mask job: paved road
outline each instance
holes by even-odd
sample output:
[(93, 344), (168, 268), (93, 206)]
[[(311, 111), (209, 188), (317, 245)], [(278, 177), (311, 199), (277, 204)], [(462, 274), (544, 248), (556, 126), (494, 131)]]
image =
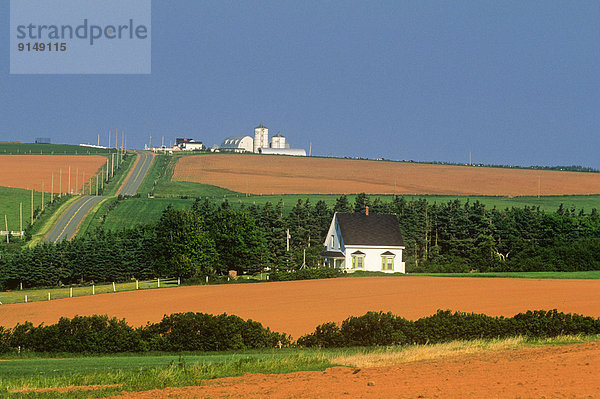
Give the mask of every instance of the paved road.
[[(57, 222), (45, 239), (46, 242), (59, 242), (73, 237), (84, 218), (93, 206), (105, 198), (105, 196), (82, 196), (73, 203), (59, 218)], [(139, 187), (149, 169), (153, 158), (152, 154), (146, 151), (136, 151), (139, 158), (136, 165), (119, 192), (122, 195), (134, 195)]]
[(81, 196), (69, 207), (59, 219), (56, 225), (52, 229), (45, 239), (46, 242), (58, 242), (72, 238), (84, 217), (92, 208), (96, 204), (106, 197), (102, 196)]
[(139, 158), (135, 167), (122, 187), (118, 194), (123, 195), (135, 195), (137, 191), (148, 171), (152, 162), (153, 156), (150, 152), (146, 151), (140, 151), (136, 151)]

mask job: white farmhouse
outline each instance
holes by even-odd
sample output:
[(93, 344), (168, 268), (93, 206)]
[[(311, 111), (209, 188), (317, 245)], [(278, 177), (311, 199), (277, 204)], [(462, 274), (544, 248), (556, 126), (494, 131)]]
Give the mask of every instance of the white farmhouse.
[(368, 214), (368, 207), (366, 213), (335, 213), (333, 217), (325, 243), (326, 250), (322, 255), (326, 266), (339, 268), (351, 273), (357, 270), (372, 271), (380, 271), (388, 273), (405, 273), (405, 264), (402, 260), (402, 253), (405, 249), (396, 214)]

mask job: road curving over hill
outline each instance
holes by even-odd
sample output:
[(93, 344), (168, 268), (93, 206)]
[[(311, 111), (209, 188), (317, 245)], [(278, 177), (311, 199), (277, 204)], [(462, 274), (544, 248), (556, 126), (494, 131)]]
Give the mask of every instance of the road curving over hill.
[[(93, 207), (107, 197), (105, 196), (92, 196), (86, 195), (79, 198), (59, 217), (56, 223), (43, 241), (55, 243), (73, 238), (82, 222)], [(117, 195), (134, 195), (137, 191), (148, 171), (152, 162), (153, 154), (146, 151), (135, 151), (139, 156), (120, 189)]]
[(154, 156), (153, 154), (147, 151), (140, 151), (136, 151), (138, 158), (132, 169), (117, 194), (119, 195), (130, 196), (135, 195), (149, 170)]

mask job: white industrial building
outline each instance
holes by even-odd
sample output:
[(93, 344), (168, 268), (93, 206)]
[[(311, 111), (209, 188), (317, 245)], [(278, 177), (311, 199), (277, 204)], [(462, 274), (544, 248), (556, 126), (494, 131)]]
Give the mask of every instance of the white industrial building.
[(283, 155), (306, 156), (306, 151), (303, 149), (292, 149), (284, 136), (279, 131), (269, 142), (268, 128), (261, 124), (254, 129), (254, 139), (250, 136), (231, 136), (226, 138), (220, 146), (220, 151), (245, 152), (250, 152), (260, 154), (274, 154)]
[(225, 151), (230, 151), (242, 153), (245, 152), (254, 152), (254, 139), (249, 136), (231, 136), (226, 138), (220, 146), (220, 150)]

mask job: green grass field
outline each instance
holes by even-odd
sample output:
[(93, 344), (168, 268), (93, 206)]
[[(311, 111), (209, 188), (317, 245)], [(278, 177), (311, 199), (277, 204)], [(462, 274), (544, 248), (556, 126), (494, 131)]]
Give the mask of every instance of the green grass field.
[(409, 276), (451, 277), (482, 278), (508, 278), (531, 279), (600, 279), (600, 271), (581, 271), (577, 272), (499, 272), (477, 273), (441, 273), (437, 274), (433, 273), (413, 273)]
[(75, 145), (55, 144), (15, 143), (0, 143), (0, 155), (9, 154), (11, 155), (26, 154), (57, 155), (106, 155), (109, 153), (109, 149), (100, 149)]
[[(5, 224), (4, 215), (7, 215), (8, 225), (8, 229), (12, 231), (19, 231), (20, 227), (20, 205), (22, 202), (23, 228), (24, 229), (31, 223), (31, 191), (17, 188), (0, 187), (0, 230), (5, 230)], [(34, 191), (34, 209), (41, 204), (42, 193)], [(50, 195), (45, 193), (44, 198), (44, 202), (50, 202)]]
[[(212, 353), (157, 353), (96, 356), (71, 355), (67, 354), (49, 355), (9, 354), (0, 359), (0, 396), (8, 398), (38, 397), (49, 398), (95, 398), (112, 396), (124, 391), (130, 392), (171, 387), (201, 385), (205, 380), (254, 373), (270, 374), (303, 371), (319, 371), (334, 366), (344, 366), (356, 368), (398, 364), (409, 361), (436, 359), (470, 353), (513, 350), (529, 346), (564, 345), (598, 341), (599, 336), (564, 336), (550, 339), (527, 340), (523, 338), (513, 338), (498, 340), (457, 341), (433, 345), (361, 348), (317, 349), (291, 348)], [(36, 392), (31, 389), (82, 386), (88, 385), (114, 385), (99, 389), (87, 391), (51, 392)], [(30, 392), (20, 393), (12, 392), (18, 389), (26, 389)]]
[[(71, 294), (71, 287), (57, 287), (34, 289), (29, 289), (0, 292), (0, 303), (5, 304), (21, 303), (25, 302), (25, 296), (27, 296), (27, 302), (47, 301), (49, 293), (51, 300), (56, 299), (69, 298)], [(115, 290), (114, 292), (112, 283), (106, 283), (98, 284), (93, 287), (89, 285), (72, 287), (72, 296), (74, 297), (104, 294), (136, 290), (136, 281), (132, 281), (124, 283), (115, 283)], [(144, 289), (165, 288), (174, 287), (178, 286), (178, 279), (161, 279), (159, 288), (159, 280), (138, 281), (138, 286), (140, 290)]]
[[(113, 230), (129, 227), (143, 223), (152, 223), (158, 220), (163, 210), (170, 205), (177, 209), (183, 209), (191, 207), (196, 197), (207, 198), (218, 203), (226, 200), (234, 206), (248, 206), (255, 204), (262, 207), (267, 201), (277, 205), (279, 200), (283, 200), (284, 212), (289, 212), (299, 199), (303, 201), (309, 199), (313, 205), (318, 201), (322, 200), (332, 207), (339, 196), (335, 195), (279, 195), (249, 196), (239, 193), (213, 195), (221, 189), (217, 187), (198, 184), (177, 182), (169, 187), (182, 188), (186, 186), (191, 186), (189, 190), (179, 190), (180, 195), (188, 198), (174, 197), (160, 198), (157, 190), (155, 198), (130, 198), (121, 202), (111, 211), (99, 210), (98, 215), (106, 217), (103, 226), (104, 230)], [(546, 212), (552, 212), (557, 210), (561, 203), (568, 208), (573, 206), (577, 209), (584, 209), (587, 213), (593, 208), (600, 209), (600, 196), (585, 196), (577, 197), (573, 196), (533, 198), (466, 197), (454, 197), (430, 196), (416, 197), (410, 196), (405, 198), (409, 200), (420, 198), (425, 198), (431, 203), (443, 203), (457, 199), (464, 203), (468, 198), (470, 202), (477, 200), (489, 207), (505, 208), (509, 207), (538, 206)], [(393, 196), (370, 196), (372, 200), (378, 197), (383, 201), (391, 201)], [(356, 195), (348, 195), (349, 201), (353, 202)], [(92, 226), (100, 226), (99, 221), (90, 222)], [(106, 207), (108, 203), (101, 206)]]

